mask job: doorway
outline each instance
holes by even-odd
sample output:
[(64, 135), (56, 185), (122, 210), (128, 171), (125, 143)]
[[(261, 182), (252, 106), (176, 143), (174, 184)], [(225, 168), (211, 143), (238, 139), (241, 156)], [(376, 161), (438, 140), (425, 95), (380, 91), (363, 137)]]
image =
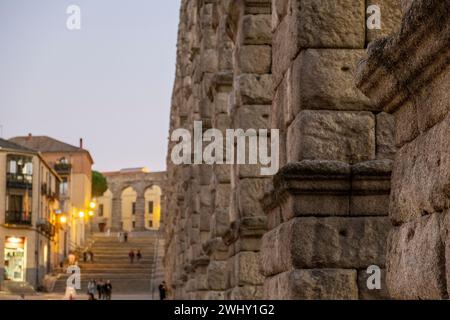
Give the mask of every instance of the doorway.
[(5, 242), (4, 257), (5, 275), (5, 280), (8, 280), (18, 282), (23, 282), (25, 279), (25, 270), (26, 266), (25, 255), (25, 237), (6, 237)]

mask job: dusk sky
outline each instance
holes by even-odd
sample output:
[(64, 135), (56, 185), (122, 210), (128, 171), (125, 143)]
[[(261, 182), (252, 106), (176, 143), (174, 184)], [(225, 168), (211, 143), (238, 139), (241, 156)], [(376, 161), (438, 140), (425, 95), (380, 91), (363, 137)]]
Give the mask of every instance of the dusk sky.
[[(179, 0), (14, 0), (0, 0), (0, 123), (3, 139), (21, 135), (47, 135), (77, 146), (80, 137), (84, 137), (84, 145), (91, 153), (95, 162), (94, 169), (102, 171), (118, 170), (122, 168), (145, 166), (152, 171), (165, 170), (171, 94), (175, 69), (176, 42), (179, 13)], [(81, 9), (81, 30), (70, 31), (66, 27), (68, 5), (78, 5)]]

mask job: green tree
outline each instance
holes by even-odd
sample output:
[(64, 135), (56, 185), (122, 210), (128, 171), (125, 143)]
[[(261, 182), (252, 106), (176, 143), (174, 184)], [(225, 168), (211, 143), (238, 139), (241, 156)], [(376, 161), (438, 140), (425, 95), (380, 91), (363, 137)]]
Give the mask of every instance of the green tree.
[(92, 196), (95, 197), (99, 197), (103, 195), (104, 193), (108, 188), (107, 181), (106, 179), (100, 172), (96, 171), (92, 171)]

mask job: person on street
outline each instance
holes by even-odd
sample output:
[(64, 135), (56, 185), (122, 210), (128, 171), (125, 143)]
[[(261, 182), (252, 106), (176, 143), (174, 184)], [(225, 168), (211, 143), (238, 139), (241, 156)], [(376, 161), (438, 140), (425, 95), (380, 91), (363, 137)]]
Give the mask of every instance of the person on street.
[(128, 241), (128, 232), (125, 232), (124, 235), (124, 242), (127, 243)]
[(103, 295), (103, 286), (104, 284), (102, 279), (100, 279), (97, 283), (97, 290), (98, 296), (98, 300), (101, 300)]
[(140, 250), (137, 250), (137, 255), (136, 253), (137, 260), (139, 263), (142, 258), (142, 255)]
[(166, 298), (166, 292), (167, 290), (165, 281), (163, 281), (159, 286), (160, 300), (165, 300)]
[(95, 296), (97, 293), (97, 284), (95, 280), (93, 279), (91, 280), (90, 280), (87, 287), (88, 291), (88, 295), (92, 294), (95, 298)]
[(133, 264), (134, 262), (135, 254), (133, 250), (131, 249), (128, 255), (129, 255), (130, 263)]
[(106, 284), (105, 285), (104, 292), (105, 290), (105, 300), (111, 300), (112, 294), (112, 286), (110, 280), (107, 280)]

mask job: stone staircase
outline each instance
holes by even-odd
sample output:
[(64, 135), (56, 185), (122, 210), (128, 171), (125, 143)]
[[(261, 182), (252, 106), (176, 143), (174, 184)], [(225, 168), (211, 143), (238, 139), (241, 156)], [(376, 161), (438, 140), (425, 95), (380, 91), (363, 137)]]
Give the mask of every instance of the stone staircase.
[[(81, 290), (77, 290), (81, 294), (87, 292), (87, 284), (92, 279), (98, 280), (102, 279), (111, 281), (113, 288), (113, 293), (119, 293), (123, 294), (132, 293), (151, 293), (159, 283), (156, 283), (154, 275), (156, 270), (161, 268), (156, 266), (157, 261), (161, 261), (161, 257), (157, 257), (161, 241), (159, 232), (140, 232), (130, 234), (127, 243), (120, 243), (116, 235), (108, 237), (102, 234), (97, 234), (92, 236), (88, 243), (91, 243), (90, 249), (94, 254), (94, 262), (84, 262), (79, 258), (79, 266), (81, 270)], [(53, 292), (64, 293), (66, 288), (66, 281), (70, 274), (61, 274), (55, 285)], [(128, 255), (130, 249), (141, 251), (143, 257), (139, 263), (136, 258), (133, 264), (130, 263)]]

